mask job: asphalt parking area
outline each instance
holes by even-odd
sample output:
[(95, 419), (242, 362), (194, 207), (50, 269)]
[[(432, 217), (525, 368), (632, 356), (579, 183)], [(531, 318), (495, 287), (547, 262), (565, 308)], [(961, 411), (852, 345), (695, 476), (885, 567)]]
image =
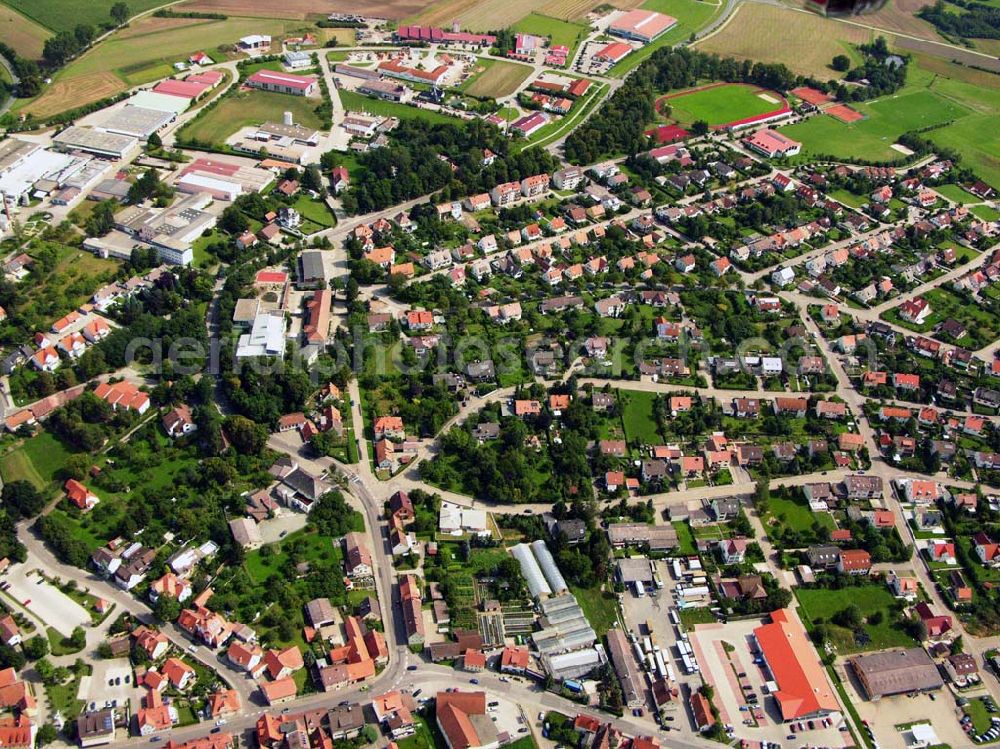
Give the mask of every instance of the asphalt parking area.
[(39, 575), (30, 573), (24, 565), (14, 565), (4, 578), (10, 585), (8, 593), (33, 614), (65, 637), (69, 637), (76, 627), (91, 625), (91, 616), (85, 609)]

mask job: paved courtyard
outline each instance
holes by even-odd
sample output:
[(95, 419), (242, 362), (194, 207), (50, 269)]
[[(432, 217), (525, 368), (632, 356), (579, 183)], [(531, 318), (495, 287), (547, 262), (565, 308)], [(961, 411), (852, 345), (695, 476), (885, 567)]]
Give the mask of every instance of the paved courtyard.
[(100, 709), (108, 702), (113, 702), (117, 707), (126, 704), (131, 700), (134, 708), (144, 691), (134, 687), (132, 669), (127, 657), (107, 660), (99, 659), (93, 661), (93, 673), (81, 679), (77, 697), (85, 702), (88, 708)]

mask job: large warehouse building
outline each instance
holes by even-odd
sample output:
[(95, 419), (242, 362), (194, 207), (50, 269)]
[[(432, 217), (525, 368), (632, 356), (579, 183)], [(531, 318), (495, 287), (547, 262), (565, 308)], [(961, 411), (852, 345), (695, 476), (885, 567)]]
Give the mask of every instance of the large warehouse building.
[(839, 705), (818, 656), (801, 624), (789, 609), (781, 609), (771, 613), (771, 623), (757, 627), (754, 631), (755, 642), (778, 688), (773, 694), (785, 722), (826, 715), (840, 710)]
[(636, 9), (625, 13), (619, 18), (611, 22), (608, 30), (612, 34), (647, 44), (653, 41), (677, 24), (677, 19), (667, 15), (648, 10)]
[(100, 131), (93, 129), (75, 126), (70, 126), (52, 138), (53, 146), (63, 151), (83, 151), (102, 157), (123, 160), (128, 160), (139, 152), (139, 141), (136, 137)]
[(944, 684), (935, 664), (922, 648), (911, 648), (910, 649), (875, 653), (855, 656), (848, 661), (870, 699), (876, 700), (884, 696), (940, 689)]

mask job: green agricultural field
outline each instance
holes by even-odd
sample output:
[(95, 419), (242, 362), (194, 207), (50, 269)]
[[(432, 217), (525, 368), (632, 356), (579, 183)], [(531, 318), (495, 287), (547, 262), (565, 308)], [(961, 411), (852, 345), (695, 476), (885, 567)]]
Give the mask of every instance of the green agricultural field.
[[(838, 590), (796, 588), (795, 593), (800, 604), (799, 613), (810, 632), (822, 620), (838, 653), (842, 654), (899, 647), (911, 647), (917, 644), (903, 629), (894, 624), (892, 611), (895, 600), (887, 588), (881, 585), (874, 584), (855, 587), (848, 587)], [(865, 645), (858, 645), (851, 630), (833, 623), (833, 617), (851, 605), (857, 605), (865, 622), (863, 628), (871, 640)], [(881, 613), (881, 621), (875, 624), (866, 622), (877, 613)]]
[(588, 27), (582, 24), (574, 23), (543, 15), (539, 13), (531, 13), (519, 21), (512, 27), (515, 31), (551, 37), (551, 45), (563, 45), (570, 49), (569, 60), (573, 55), (577, 45), (588, 31)]
[(703, 2), (699, 0), (648, 0), (640, 6), (645, 9), (667, 14), (677, 19), (678, 23), (671, 29), (652, 43), (630, 54), (610, 69), (609, 75), (620, 77), (631, 71), (652, 54), (655, 50), (665, 46), (670, 46), (688, 40), (690, 36), (705, 27), (721, 13), (724, 3)]
[(438, 112), (397, 103), (374, 99), (350, 91), (342, 90), (337, 92), (345, 109), (352, 111), (363, 111), (374, 115), (393, 116), (403, 119), (422, 119), (434, 124), (456, 124), (460, 122), (455, 118)]
[[(56, 31), (71, 30), (78, 24), (90, 24), (94, 26), (112, 22), (109, 12), (116, 0), (3, 0), (1, 1), (42, 25)], [(167, 4), (164, 0), (128, 0), (128, 5), (132, 16)]]
[(183, 127), (179, 133), (182, 137), (191, 138), (203, 143), (223, 144), (226, 139), (244, 127), (269, 121), (281, 122), (284, 111), (291, 111), (295, 122), (305, 127), (318, 129), (323, 125), (315, 110), (322, 100), (283, 94), (259, 91), (244, 91), (228, 96), (212, 108)]
[(297, 28), (306, 29), (301, 22), (240, 18), (233, 18), (223, 21), (201, 21), (194, 23), (180, 19), (173, 20), (173, 25), (162, 25), (164, 19), (143, 20), (127, 33), (117, 34), (66, 68), (66, 76), (112, 70), (134, 86), (162, 76), (144, 74), (156, 65), (164, 65), (172, 69), (173, 62), (184, 61), (195, 52), (203, 50), (214, 58), (225, 59), (217, 50), (218, 45), (231, 44), (240, 37), (252, 33), (259, 33), (280, 36)]
[(782, 106), (780, 101), (769, 101), (760, 94), (765, 93), (777, 100), (779, 95), (768, 92), (760, 92), (751, 87), (737, 84), (728, 84), (689, 92), (664, 100), (663, 105), (671, 108), (670, 118), (686, 125), (698, 120), (704, 120), (712, 127), (775, 111)]
[(468, 95), (481, 98), (501, 98), (513, 94), (533, 70), (529, 66), (513, 63), (479, 58), (476, 64), (479, 70), (462, 83), (459, 89)]
[(845, 124), (827, 115), (821, 115), (781, 129), (782, 133), (803, 143), (803, 152), (796, 160), (807, 161), (818, 155), (827, 154), (876, 161), (889, 161), (903, 158), (902, 154), (890, 147), (903, 133), (942, 124), (968, 115), (970, 110), (927, 89), (915, 89), (898, 95), (885, 97), (874, 102), (854, 105), (867, 118), (851, 124)]

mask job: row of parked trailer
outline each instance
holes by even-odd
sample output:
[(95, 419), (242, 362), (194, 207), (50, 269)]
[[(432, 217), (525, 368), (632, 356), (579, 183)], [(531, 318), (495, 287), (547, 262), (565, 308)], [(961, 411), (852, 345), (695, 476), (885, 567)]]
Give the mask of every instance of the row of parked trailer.
[(667, 663), (663, 649), (658, 645), (654, 644), (651, 636), (640, 637), (634, 636), (632, 642), (637, 662), (648, 673), (651, 680), (663, 679), (672, 682), (676, 682), (676, 675), (671, 664)]

